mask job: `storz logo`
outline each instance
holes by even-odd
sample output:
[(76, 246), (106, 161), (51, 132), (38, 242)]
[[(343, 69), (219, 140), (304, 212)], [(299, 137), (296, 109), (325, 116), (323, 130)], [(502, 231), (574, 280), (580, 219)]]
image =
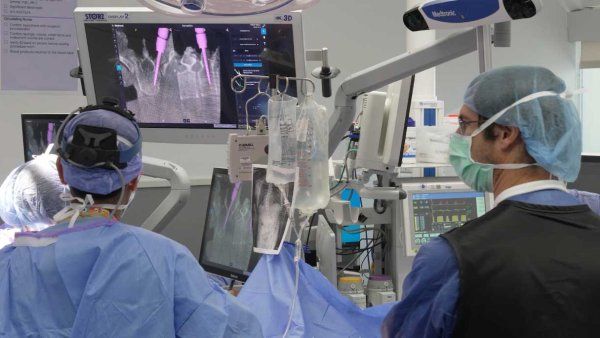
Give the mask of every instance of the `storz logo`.
[(88, 21), (106, 21), (105, 14), (101, 13), (87, 13), (89, 14), (85, 14), (85, 20)]
[(433, 11), (432, 13), (433, 17), (437, 18), (446, 17), (453, 17), (457, 16), (456, 12), (452, 10), (447, 10), (449, 11)]

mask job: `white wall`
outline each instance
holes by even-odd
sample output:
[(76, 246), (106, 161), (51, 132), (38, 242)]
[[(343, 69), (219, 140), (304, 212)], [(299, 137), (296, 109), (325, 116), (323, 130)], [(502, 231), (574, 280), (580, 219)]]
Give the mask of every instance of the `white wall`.
[(600, 114), (599, 110), (600, 104), (600, 81), (600, 69), (584, 69), (582, 72), (582, 76), (583, 88), (586, 88), (586, 92), (583, 96), (582, 113), (582, 120), (584, 125), (583, 132), (583, 151), (586, 153), (595, 153), (600, 154), (600, 139), (598, 136), (598, 130), (600, 130)]
[[(567, 13), (556, 0), (543, 1), (544, 6), (542, 12), (532, 19), (526, 20), (514, 21), (512, 25), (512, 48), (494, 48), (493, 55), (493, 66), (498, 67), (510, 65), (533, 65), (547, 67), (565, 80), (569, 89), (577, 89), (577, 77), (576, 44), (568, 42), (567, 25)], [(448, 63), (438, 68), (437, 89), (438, 99), (445, 101), (447, 112), (461, 106), (464, 92), (469, 83), (478, 73), (478, 64), (476, 52)], [(448, 32), (438, 32), (438, 38), (446, 36)]]
[[(354, 72), (404, 52), (405, 48), (405, 31), (401, 18), (405, 8), (405, 0), (379, 0), (375, 1), (353, 0), (322, 0), (319, 5), (307, 11), (304, 16), (305, 40), (306, 48), (320, 48), (326, 46), (330, 48), (330, 60), (332, 64), (341, 68), (343, 73), (334, 83), (334, 89), (343, 78)], [(575, 83), (575, 58), (574, 45), (567, 42), (566, 15), (555, 1), (546, 1), (543, 14), (534, 20), (515, 23), (513, 29), (514, 43), (512, 48), (495, 52), (494, 59), (495, 65), (518, 64), (537, 64), (549, 67), (565, 78), (572, 88)], [(5, 94), (0, 95), (0, 139), (3, 157), (0, 163), (0, 178), (5, 177), (9, 171), (22, 161), (20, 113), (65, 113), (84, 103), (83, 97), (76, 95)], [(226, 165), (226, 152), (223, 146), (144, 144), (144, 154), (164, 158), (180, 164), (195, 178), (209, 178), (213, 167)], [(438, 98), (448, 101), (447, 108), (459, 106), (465, 86), (477, 73), (476, 59), (474, 54), (438, 68)], [(106, 1), (94, 0), (79, 0), (79, 4), (85, 6), (100, 6), (105, 5), (136, 6), (137, 0)], [(331, 109), (331, 100), (321, 101)], [(315, 68), (318, 64), (309, 64), (307, 70)]]

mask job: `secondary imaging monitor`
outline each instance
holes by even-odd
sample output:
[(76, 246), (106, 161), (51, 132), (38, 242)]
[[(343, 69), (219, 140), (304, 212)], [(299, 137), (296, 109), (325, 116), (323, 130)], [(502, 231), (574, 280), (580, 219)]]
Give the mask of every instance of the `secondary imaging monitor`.
[(32, 160), (35, 156), (40, 155), (45, 153), (49, 145), (52, 144), (60, 126), (67, 116), (64, 114), (22, 114), (21, 117), (24, 154), (24, 158), (25, 162)]
[[(211, 131), (219, 133), (223, 142), (232, 129), (244, 129), (246, 122), (245, 102), (256, 93), (258, 82), (251, 82), (245, 93), (237, 94), (231, 89), (231, 80), (236, 74), (261, 75), (304, 76), (304, 55), (301, 15), (260, 15), (248, 17), (214, 18), (188, 18), (164, 16), (145, 8), (107, 8), (100, 12), (95, 8), (78, 8), (75, 12), (81, 61), (89, 104), (108, 96), (118, 98), (126, 108), (134, 112), (144, 131), (144, 138), (149, 141), (183, 143), (211, 143), (208, 137)], [(249, 109), (251, 123), (267, 113), (267, 99), (263, 97), (252, 103)], [(178, 129), (179, 133), (169, 133), (170, 138), (160, 137), (161, 131), (148, 131), (149, 128)], [(289, 94), (297, 96), (295, 84), (290, 84)], [(193, 129), (204, 131), (194, 137)], [(266, 87), (268, 81), (262, 81), (262, 89)]]
[(252, 208), (252, 193), (253, 185), (251, 181), (234, 183), (230, 182), (227, 169), (216, 168), (213, 173), (201, 250), (199, 259), (200, 263), (206, 271), (226, 277), (244, 281), (247, 279), (260, 258), (259, 254), (253, 252), (254, 242)]
[(471, 220), (482, 216), (493, 207), (493, 194), (473, 191), (461, 182), (440, 182), (438, 183), (427, 183), (403, 184), (402, 188), (407, 192), (407, 197), (403, 202), (403, 212), (406, 252), (408, 256), (414, 256), (422, 246), (438, 236), (462, 225)]

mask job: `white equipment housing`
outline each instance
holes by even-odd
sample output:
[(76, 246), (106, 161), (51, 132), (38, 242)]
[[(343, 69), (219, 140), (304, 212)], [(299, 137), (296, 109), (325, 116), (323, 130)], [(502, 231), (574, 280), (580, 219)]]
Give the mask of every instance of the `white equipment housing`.
[(356, 167), (385, 172), (393, 172), (398, 165), (399, 167), (405, 137), (407, 120), (410, 113), (414, 76), (407, 79), (394, 83), (389, 86), (387, 94), (382, 92), (371, 92), (366, 94), (363, 101), (363, 111), (361, 119), (361, 126), (359, 147), (355, 163)]
[(336, 239), (335, 234), (323, 216), (319, 214), (318, 219), (318, 224), (316, 234), (316, 247), (319, 271), (337, 288), (337, 272)]
[(269, 139), (268, 135), (246, 135), (230, 134), (228, 144), (228, 158), (229, 178), (232, 183), (236, 183), (242, 181), (252, 181), (253, 177), (253, 164), (267, 164), (268, 158), (267, 147), (268, 149)]
[(500, 0), (480, 0), (476, 1), (468, 0), (430, 0), (411, 10), (406, 13), (403, 18), (406, 26), (413, 31), (440, 29), (455, 29), (465, 27), (474, 27), (488, 25), (533, 17), (540, 12), (542, 7), (540, 0), (523, 1), (519, 4), (513, 4), (508, 9), (505, 5), (506, 1)]

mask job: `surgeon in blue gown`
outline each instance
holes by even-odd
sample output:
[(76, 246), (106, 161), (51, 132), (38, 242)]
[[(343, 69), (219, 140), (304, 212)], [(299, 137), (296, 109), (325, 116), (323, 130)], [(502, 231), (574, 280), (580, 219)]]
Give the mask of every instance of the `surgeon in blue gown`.
[[(59, 176), (70, 188), (69, 207), (56, 214), (57, 225), (38, 232), (16, 234), (15, 242), (0, 251), (0, 337), (262, 337), (260, 325), (253, 313), (210, 280), (190, 252), (183, 246), (158, 234), (121, 223), (119, 219), (133, 197), (142, 168), (141, 152), (138, 152), (125, 163), (121, 163), (119, 172), (113, 168), (81, 166), (62, 155), (58, 163)], [(67, 123), (60, 141), (75, 145), (75, 151), (95, 147), (101, 142), (106, 149), (117, 149), (121, 152), (132, 149), (138, 138), (138, 130), (133, 121), (110, 110), (98, 108), (80, 113)], [(110, 139), (111, 129), (119, 137)], [(90, 131), (95, 137), (85, 137)]]
[[(433, 338), (442, 337), (598, 337), (597, 320), (585, 320), (590, 316), (597, 317), (598, 273), (597, 258), (589, 259), (597, 245), (587, 243), (585, 239), (596, 235), (600, 229), (600, 218), (588, 209), (600, 212), (599, 195), (566, 190), (565, 183), (576, 180), (580, 167), (582, 126), (574, 106), (569, 100), (564, 82), (547, 69), (537, 67), (513, 66), (493, 70), (477, 77), (468, 87), (459, 119), (459, 128), (450, 145), (450, 160), (460, 177), (475, 190), (494, 192), (497, 207), (481, 219), (434, 240), (421, 248), (414, 261), (412, 270), (404, 282), (402, 299), (387, 316), (382, 327), (383, 337)], [(558, 240), (543, 242), (552, 232), (562, 235)], [(521, 222), (521, 217), (531, 218), (532, 213), (539, 222)], [(535, 246), (513, 244), (537, 241)], [(472, 256), (464, 248), (475, 249)], [(515, 233), (502, 233), (508, 227)], [(506, 287), (510, 292), (496, 293)], [(580, 287), (572, 288), (573, 283), (579, 283)], [(556, 219), (568, 219), (563, 224)], [(492, 230), (497, 237), (488, 236)], [(576, 250), (583, 255), (572, 255)], [(532, 255), (538, 260), (527, 260)]]
[(0, 226), (0, 249), (14, 241), (14, 236), (17, 232), (34, 231), (40, 231), (54, 224), (53, 217), (66, 205), (59, 197), (61, 193), (66, 192), (66, 187), (61, 182), (56, 169), (56, 155), (43, 154), (30, 161), (23, 164), (13, 170), (0, 186), (0, 218), (6, 223)]

